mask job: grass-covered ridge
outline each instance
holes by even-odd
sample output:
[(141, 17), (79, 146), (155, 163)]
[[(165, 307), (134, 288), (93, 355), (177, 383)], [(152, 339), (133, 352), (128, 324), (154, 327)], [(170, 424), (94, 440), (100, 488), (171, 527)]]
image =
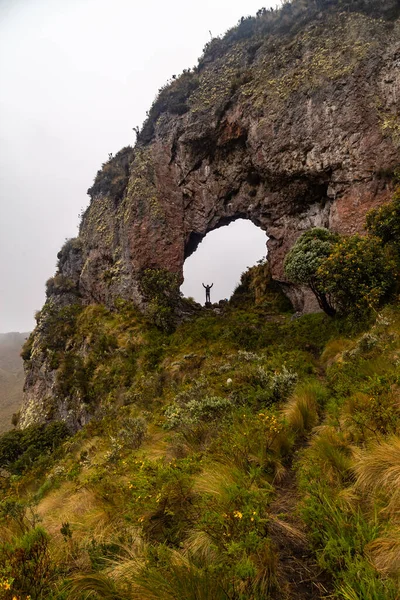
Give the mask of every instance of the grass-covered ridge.
[[(351, 74), (358, 63), (367, 56), (369, 49), (374, 43), (374, 21), (381, 19), (390, 25), (400, 14), (397, 0), (293, 0), (282, 2), (280, 8), (260, 9), (255, 16), (244, 15), (235, 27), (228, 30), (223, 36), (214, 38), (207, 43), (197, 65), (192, 69), (186, 69), (179, 77), (175, 75), (159, 90), (141, 130), (137, 132), (139, 143), (146, 144), (153, 138), (157, 121), (165, 115), (182, 115), (189, 112), (201, 114), (210, 110), (214, 116), (224, 112), (224, 107), (236, 93), (260, 108), (268, 97), (268, 104), (283, 101), (293, 92), (300, 89), (315, 89), (327, 82)], [(305, 49), (312, 50), (311, 62), (298, 59)], [(357, 40), (352, 35), (352, 26), (357, 20), (359, 24)], [(309, 26), (313, 27), (312, 35)], [(321, 14), (324, 24), (322, 28)]]
[(80, 307), (65, 331), (67, 352), (50, 349), (58, 371), (56, 383), (70, 389), (86, 387), (88, 404), (99, 403), (98, 417), (71, 438), (57, 422), (46, 439), (35, 427), (0, 438), (1, 488), (0, 598), (5, 600), (89, 598), (209, 600), (220, 599), (310, 598), (391, 599), (398, 597), (398, 497), (393, 492), (398, 478), (399, 424), (398, 388), (400, 345), (400, 313), (394, 304), (358, 328), (347, 320), (316, 314), (293, 319), (277, 289), (264, 284), (267, 273), (263, 264), (246, 273), (231, 303), (220, 311), (204, 310), (169, 334), (161, 332), (125, 303), (112, 313), (100, 306)]

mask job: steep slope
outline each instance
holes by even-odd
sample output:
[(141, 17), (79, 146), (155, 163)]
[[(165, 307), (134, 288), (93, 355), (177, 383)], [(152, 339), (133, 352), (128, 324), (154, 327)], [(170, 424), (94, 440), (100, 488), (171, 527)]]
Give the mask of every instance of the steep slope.
[[(82, 395), (63, 396), (56, 383), (59, 361), (53, 357), (67, 345), (80, 306), (98, 302), (113, 310), (119, 300), (133, 301), (140, 309), (152, 304), (156, 318), (164, 319), (165, 308), (157, 304), (162, 286), (173, 291), (182, 279), (183, 262), (207, 232), (238, 218), (249, 218), (268, 233), (268, 259), (272, 276), (290, 297), (296, 310), (307, 312), (317, 309), (313, 294), (286, 281), (283, 272), (283, 257), (301, 232), (313, 226), (324, 226), (343, 233), (361, 231), (367, 210), (389, 199), (392, 189), (392, 174), (399, 161), (400, 26), (398, 3), (354, 0), (311, 2), (297, 0), (278, 11), (260, 11), (256, 18), (245, 19), (223, 38), (210, 41), (195, 70), (189, 70), (161, 90), (138, 137), (136, 148), (125, 148), (103, 165), (90, 189), (91, 203), (82, 220), (79, 237), (66, 243), (59, 255), (58, 274), (47, 283), (48, 298), (26, 353), (27, 363), (26, 395), (20, 426), (62, 418), (75, 429), (91, 417)], [(157, 269), (159, 283), (145, 281), (147, 269)], [(78, 353), (83, 359), (85, 352), (83, 345)]]
[(0, 589), (3, 599), (82, 600), (89, 597), (114, 600), (316, 600), (326, 599), (395, 600), (399, 597), (399, 495), (393, 492), (398, 484), (400, 419), (399, 387), (400, 307), (388, 307), (364, 332), (349, 322), (332, 319), (321, 313), (295, 319), (277, 309), (281, 301), (277, 290), (254, 293), (255, 271), (245, 276), (233, 302), (220, 314), (208, 310), (178, 327), (173, 334), (163, 334), (148, 325), (142, 315), (127, 307), (114, 314), (99, 306), (86, 306), (79, 315), (75, 336), (85, 341), (91, 379), (79, 379), (78, 371), (65, 372), (57, 385), (87, 386), (88, 401), (101, 403), (101, 414), (72, 437), (60, 423), (11, 431), (0, 438)]
[(11, 420), (13, 413), (17, 413), (22, 405), (24, 377), (23, 362), (20, 356), (22, 346), (29, 334), (27, 333), (8, 333), (4, 334), (0, 334), (0, 434), (12, 428)]

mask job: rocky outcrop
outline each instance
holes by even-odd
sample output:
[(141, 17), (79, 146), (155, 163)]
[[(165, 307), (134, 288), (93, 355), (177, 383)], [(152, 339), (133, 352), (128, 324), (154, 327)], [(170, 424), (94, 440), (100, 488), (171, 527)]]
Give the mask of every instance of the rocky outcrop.
[[(87, 299), (109, 305), (119, 296), (142, 302), (137, 280), (143, 267), (158, 267), (173, 271), (181, 277), (184, 260), (208, 232), (237, 218), (248, 218), (267, 232), (268, 238), (268, 258), (274, 278), (284, 282), (283, 257), (301, 232), (313, 226), (325, 226), (342, 233), (361, 231), (366, 211), (389, 198), (391, 191), (386, 175), (399, 163), (400, 33), (399, 22), (388, 22), (360, 14), (335, 13), (311, 22), (295, 36), (291, 34), (239, 40), (220, 55), (209, 57), (199, 72), (189, 75), (197, 84), (187, 99), (187, 111), (182, 116), (163, 111), (154, 123), (151, 138), (146, 142), (140, 137), (135, 150), (126, 149), (104, 165), (91, 189), (92, 201), (82, 221), (80, 236), (83, 250), (83, 267), (79, 277), (80, 289)], [(298, 310), (307, 310), (302, 294), (286, 286)], [(179, 79), (171, 85), (179, 87)]]
[[(230, 32), (224, 39), (211, 41), (196, 70), (185, 73), (160, 92), (134, 148), (126, 148), (102, 166), (90, 191), (91, 203), (82, 220), (78, 241), (72, 242), (60, 252), (58, 291), (49, 290), (53, 302), (59, 302), (64, 288), (82, 303), (99, 302), (111, 308), (118, 297), (144, 305), (139, 280), (144, 269), (159, 268), (175, 273), (182, 281), (183, 263), (207, 233), (238, 218), (248, 218), (268, 234), (268, 259), (273, 278), (280, 282), (298, 311), (314, 310), (313, 298), (284, 280), (283, 258), (301, 232), (313, 226), (324, 226), (341, 233), (362, 231), (365, 214), (371, 208), (390, 199), (392, 172), (399, 163), (400, 136), (400, 21), (392, 10), (396, 3), (382, 2), (392, 8), (388, 19), (365, 12), (314, 11), (311, 16), (282, 21), (286, 26), (269, 27), (266, 13)], [(39, 360), (27, 380), (26, 391), (32, 402), (43, 396), (43, 390), (34, 391), (42, 364)]]

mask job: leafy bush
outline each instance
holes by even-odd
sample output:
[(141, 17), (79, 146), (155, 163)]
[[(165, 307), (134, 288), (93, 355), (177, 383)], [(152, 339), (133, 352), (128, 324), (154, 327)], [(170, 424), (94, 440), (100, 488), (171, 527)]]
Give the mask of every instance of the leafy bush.
[(389, 298), (394, 289), (396, 280), (396, 264), (388, 251), (382, 245), (378, 238), (370, 236), (364, 237), (354, 235), (343, 239), (334, 246), (330, 254), (319, 266), (317, 270), (317, 276), (325, 293), (333, 298), (336, 306), (343, 313), (351, 313), (361, 315), (377, 307)]
[(289, 280), (295, 283), (309, 286), (315, 295), (321, 308), (329, 315), (335, 314), (335, 310), (322, 282), (319, 270), (324, 261), (331, 253), (334, 246), (338, 239), (338, 235), (331, 232), (323, 228), (314, 228), (307, 231), (301, 235), (287, 255), (284, 262), (285, 273)]
[(175, 312), (180, 298), (179, 281), (177, 275), (164, 269), (145, 269), (140, 276), (140, 287), (145, 300), (147, 301), (147, 306), (146, 313), (150, 321), (166, 333), (171, 333), (175, 325)]
[(54, 422), (49, 425), (33, 425), (23, 430), (14, 430), (7, 432), (0, 437), (0, 467), (4, 467), (12, 472), (21, 473), (42, 455), (55, 450), (66, 438), (69, 434), (67, 427), (64, 422)]
[(270, 385), (272, 394), (272, 399), (275, 401), (282, 401), (286, 399), (296, 384), (298, 379), (298, 374), (287, 369), (285, 365), (283, 365), (281, 371), (275, 372), (271, 379)]
[(17, 597), (30, 598), (34, 600), (40, 600), (47, 597), (46, 593), (49, 589), (53, 569), (49, 552), (49, 537), (42, 527), (34, 527), (19, 537), (15, 537), (8, 541), (0, 541), (0, 575), (12, 582), (10, 588), (3, 592), (2, 599), (11, 600)]
[(201, 421), (207, 421), (214, 420), (224, 415), (232, 406), (232, 401), (226, 398), (206, 396), (200, 400), (191, 400), (183, 406), (175, 404), (168, 407), (165, 412), (166, 420), (166, 427), (169, 429), (178, 428), (197, 424)]
[(119, 432), (118, 436), (123, 445), (132, 449), (138, 449), (141, 445), (146, 437), (147, 429), (147, 424), (146, 420), (141, 417), (137, 417), (135, 418), (125, 418), (122, 422), (122, 427)]

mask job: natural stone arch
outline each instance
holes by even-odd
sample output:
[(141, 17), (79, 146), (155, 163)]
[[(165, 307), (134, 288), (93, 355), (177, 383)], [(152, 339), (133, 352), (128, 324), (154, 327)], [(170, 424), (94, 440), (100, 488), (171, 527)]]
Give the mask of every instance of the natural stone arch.
[[(213, 302), (230, 298), (235, 288), (239, 284), (242, 273), (259, 261), (266, 259), (267, 251), (267, 238), (264, 231), (248, 219), (239, 218), (223, 224), (209, 232), (200, 241), (195, 250), (193, 241), (191, 245), (192, 252), (187, 252), (183, 268), (184, 280), (181, 290), (185, 297), (192, 297), (198, 302), (204, 305), (205, 293), (201, 283), (215, 283), (210, 296)], [(195, 242), (197, 243), (200, 236), (196, 236)]]
[[(83, 218), (78, 240), (62, 249), (57, 281), (46, 304), (55, 310), (69, 304), (98, 302), (114, 309), (117, 299), (123, 298), (145, 307), (139, 281), (144, 268), (166, 269), (181, 278), (185, 255), (193, 249), (199, 239), (220, 224), (239, 217), (248, 218), (265, 231), (268, 237), (268, 258), (272, 276), (285, 290), (298, 310), (313, 310), (309, 295), (285, 281), (283, 269), (284, 256), (301, 233), (313, 226), (324, 226), (341, 233), (362, 232), (366, 211), (390, 199), (393, 188), (393, 171), (399, 165), (400, 149), (398, 101), (400, 92), (400, 23), (394, 1), (374, 15), (359, 3), (348, 2), (350, 11), (337, 10), (334, 3), (321, 13), (318, 7), (311, 14), (307, 5), (302, 20), (296, 17), (287, 28), (279, 29), (280, 13), (276, 13), (278, 28), (258, 29), (257, 18), (247, 36), (229, 32), (225, 38), (211, 42), (197, 67), (161, 90), (138, 137), (135, 149), (125, 148), (102, 166), (90, 191), (91, 203)], [(46, 326), (46, 310), (34, 334), (33, 346), (38, 350), (27, 375), (25, 405), (21, 415), (22, 426), (29, 424), (30, 408), (35, 407), (37, 421), (45, 420), (46, 403), (54, 401), (54, 369), (44, 353), (40, 354), (42, 332)], [(66, 406), (62, 398), (58, 413), (65, 420)]]
[[(298, 310), (312, 310), (311, 298), (285, 280), (283, 269), (284, 256), (300, 234), (312, 226), (323, 226), (342, 233), (362, 232), (366, 211), (389, 199), (392, 191), (390, 174), (399, 162), (399, 140), (384, 123), (396, 123), (400, 85), (399, 22), (389, 31), (385, 23), (364, 15), (330, 15), (327, 23), (312, 23), (291, 37), (287, 51), (292, 60), (281, 60), (280, 51), (267, 39), (255, 47), (251, 39), (234, 45), (227, 53), (210, 57), (197, 74), (199, 84), (187, 100), (187, 110), (183, 115), (163, 111), (149, 130), (149, 136), (140, 137), (135, 149), (126, 149), (104, 164), (91, 191), (92, 201), (81, 225), (82, 268), (74, 274), (84, 299), (112, 305), (118, 296), (143, 304), (139, 283), (141, 271), (146, 268), (164, 268), (182, 277), (183, 262), (200, 238), (219, 225), (240, 217), (248, 218), (265, 231), (268, 237), (268, 258), (273, 278), (280, 282)], [(232, 63), (238, 69), (247, 69), (247, 77), (237, 89), (230, 84)], [(357, 31), (357, 46), (353, 41)], [(341, 43), (337, 44), (339, 30)]]
[[(286, 281), (283, 271), (283, 260), (286, 253), (302, 231), (316, 226), (329, 227), (329, 218), (331, 199), (327, 196), (328, 182), (321, 178), (313, 177), (288, 178), (289, 180), (280, 184), (278, 178), (265, 179), (252, 168), (246, 172), (246, 161), (241, 161), (239, 156), (237, 162), (241, 164), (242, 173), (236, 191), (229, 190), (226, 195), (213, 202), (213, 196), (203, 194), (201, 210), (196, 202), (195, 210), (188, 209), (185, 215), (188, 230), (185, 234), (184, 259), (195, 251), (200, 241), (211, 231), (239, 219), (247, 219), (266, 233), (268, 260), (274, 279), (280, 282), (283, 288), (288, 294), (297, 310), (313, 311), (318, 309), (313, 296)], [(209, 181), (212, 180), (212, 168), (203, 167)], [(214, 184), (210, 181), (210, 188)]]

